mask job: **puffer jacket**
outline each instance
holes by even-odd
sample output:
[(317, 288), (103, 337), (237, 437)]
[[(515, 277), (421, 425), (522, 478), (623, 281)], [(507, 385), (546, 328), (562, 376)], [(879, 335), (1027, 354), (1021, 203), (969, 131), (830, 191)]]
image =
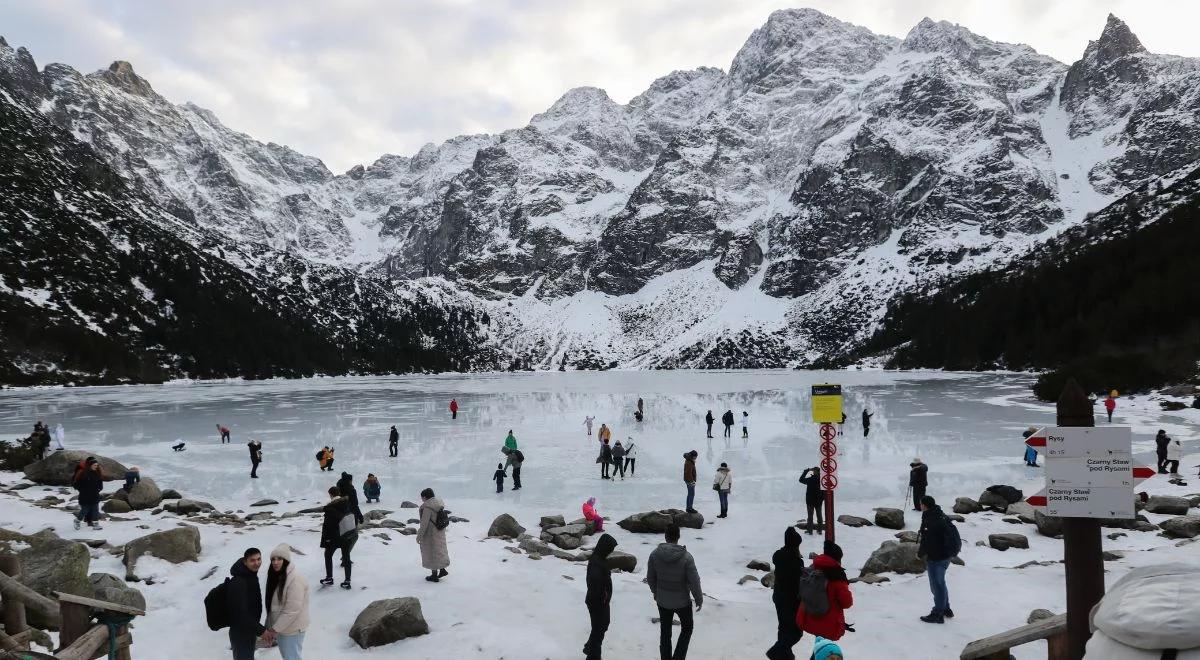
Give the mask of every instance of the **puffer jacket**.
[(715, 474), (713, 484), (716, 486), (718, 490), (727, 492), (731, 490), (733, 481), (731, 473), (728, 468), (719, 468)]
[(1200, 566), (1185, 564), (1165, 564), (1134, 569), (1115, 583), (1091, 614), (1091, 623), (1095, 631), (1086, 645), (1086, 658), (1102, 658), (1106, 660), (1161, 660), (1166, 649), (1177, 650), (1176, 660), (1200, 660), (1200, 627), (1196, 623), (1200, 618)]
[(680, 609), (691, 606), (692, 602), (700, 603), (703, 597), (700, 580), (694, 559), (684, 546), (673, 543), (661, 543), (648, 557), (646, 580), (658, 605), (666, 609)]
[(845, 633), (845, 621), (844, 610), (853, 606), (853, 598), (845, 572), (836, 560), (822, 553), (812, 560), (812, 567), (825, 573), (827, 581), (826, 592), (830, 609), (822, 616), (808, 615), (802, 603), (797, 609), (796, 624), (802, 631), (832, 640), (839, 640)]
[(295, 571), (296, 565), (290, 562), (286, 569), (287, 577), (282, 590), (274, 594), (267, 618), (267, 626), (282, 635), (291, 635), (307, 630), (310, 624), (309, 611), (309, 586), (303, 575)]

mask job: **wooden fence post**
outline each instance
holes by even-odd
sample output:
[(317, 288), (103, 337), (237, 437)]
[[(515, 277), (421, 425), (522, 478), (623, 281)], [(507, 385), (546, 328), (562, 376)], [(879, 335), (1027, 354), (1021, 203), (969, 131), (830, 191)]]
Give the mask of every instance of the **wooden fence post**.
[[(3, 622), (5, 633), (10, 637), (18, 635), (28, 629), (25, 608), (23, 602), (15, 598), (3, 598)], [(0, 572), (15, 579), (20, 579), (20, 562), (18, 557), (10, 555), (0, 555)], [(28, 648), (27, 643), (23, 647)]]
[[(1063, 524), (1067, 611), (1067, 626), (1066, 657), (1070, 660), (1080, 660), (1084, 657), (1085, 647), (1090, 636), (1089, 617), (1092, 607), (1101, 600), (1105, 592), (1100, 520), (1092, 518), (1064, 517)], [(1057, 403), (1057, 427), (1094, 427), (1093, 406), (1073, 377), (1067, 383)]]

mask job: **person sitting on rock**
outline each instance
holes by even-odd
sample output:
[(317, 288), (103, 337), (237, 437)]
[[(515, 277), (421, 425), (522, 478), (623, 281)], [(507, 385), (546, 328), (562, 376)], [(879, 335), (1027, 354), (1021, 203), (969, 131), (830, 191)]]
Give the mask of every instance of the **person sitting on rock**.
[(130, 466), (124, 474), (124, 482), (123, 489), (126, 493), (130, 492), (136, 483), (140, 482), (140, 470), (138, 466)]
[(583, 504), (582, 509), (583, 516), (585, 520), (594, 523), (594, 532), (599, 533), (604, 532), (604, 522), (603, 518), (596, 510), (595, 505), (596, 501), (595, 497), (589, 497), (587, 501)]

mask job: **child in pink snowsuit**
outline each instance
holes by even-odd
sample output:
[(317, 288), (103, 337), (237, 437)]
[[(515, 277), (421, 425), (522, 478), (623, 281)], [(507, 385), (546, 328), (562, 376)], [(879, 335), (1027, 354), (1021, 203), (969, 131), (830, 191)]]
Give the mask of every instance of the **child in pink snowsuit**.
[(597, 512), (595, 508), (595, 497), (590, 497), (582, 507), (583, 516), (585, 520), (594, 522), (595, 533), (599, 533), (603, 532), (603, 518)]

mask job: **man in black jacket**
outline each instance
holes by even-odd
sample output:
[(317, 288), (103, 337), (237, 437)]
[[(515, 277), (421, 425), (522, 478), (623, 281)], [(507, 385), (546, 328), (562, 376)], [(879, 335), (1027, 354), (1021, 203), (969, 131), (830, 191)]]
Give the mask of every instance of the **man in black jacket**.
[(353, 529), (343, 532), (341, 522), (353, 513), (348, 500), (337, 485), (329, 489), (330, 502), (325, 505), (323, 512), (323, 520), (320, 544), (324, 551), (324, 559), (326, 576), (319, 582), (325, 586), (332, 585), (334, 581), (332, 574), (332, 559), (335, 551), (341, 550), (341, 562), (345, 578), (340, 586), (344, 589), (350, 589), (352, 569), (351, 551), (357, 540), (357, 530)]
[(258, 478), (256, 473), (258, 467), (262, 460), (262, 444), (260, 441), (252, 440), (247, 443), (252, 465), (251, 478)]
[(712, 427), (715, 420), (711, 410), (708, 410), (705, 418), (707, 430), (706, 433), (708, 438), (712, 438)]
[(922, 511), (921, 503), (925, 495), (928, 483), (927, 479), (928, 467), (918, 456), (910, 464), (910, 472), (909, 485), (912, 490), (912, 496), (914, 505), (913, 511)]
[(807, 487), (805, 496), (807, 515), (806, 533), (810, 535), (814, 533), (813, 523), (814, 513), (817, 521), (817, 532), (824, 528), (823, 509), (825, 494), (821, 487), (820, 481), (821, 477), (819, 468), (814, 466), (805, 470), (800, 477), (799, 481)]
[(226, 586), (227, 606), (229, 617), (229, 637), (233, 660), (253, 660), (256, 646), (256, 638), (260, 637), (269, 643), (273, 640), (273, 635), (261, 622), (263, 601), (257, 573), (262, 563), (261, 552), (256, 548), (249, 548), (244, 553), (243, 559), (236, 562), (230, 569), (231, 578)]
[(390, 427), (389, 438), (389, 457), (398, 457), (398, 447), (399, 433), (394, 425)]
[(772, 599), (776, 609), (778, 622), (777, 642), (765, 653), (770, 660), (794, 660), (793, 647), (801, 638), (803, 633), (796, 627), (796, 613), (799, 606), (799, 582), (804, 563), (800, 550), (802, 539), (795, 527), (790, 526), (785, 529), (784, 545), (774, 553), (772, 560), (775, 578)]
[(947, 526), (952, 524), (932, 497), (924, 496), (919, 503), (920, 509), (923, 513), (919, 533), (918, 556), (926, 561), (926, 572), (934, 600), (934, 606), (930, 614), (919, 618), (924, 622), (942, 624), (945, 618), (954, 618), (954, 613), (950, 607), (948, 589), (946, 582), (946, 573), (954, 552), (947, 544)]
[(586, 660), (601, 660), (601, 650), (603, 639), (610, 623), (610, 604), (612, 593), (611, 571), (607, 562), (609, 556), (617, 545), (615, 538), (606, 533), (600, 537), (588, 561), (586, 576), (587, 590), (585, 600), (591, 624), (591, 631), (583, 650)]
[(732, 429), (734, 422), (734, 418), (732, 410), (728, 410), (722, 415), (722, 420), (724, 427), (724, 437), (728, 438), (731, 437)]
[(353, 476), (346, 472), (341, 472), (341, 479), (336, 483), (341, 495), (347, 498), (351, 512), (354, 514), (356, 523), (361, 525), (364, 521), (364, 517), (361, 511), (356, 490), (353, 481)]
[(1161, 474), (1169, 473), (1166, 466), (1167, 460), (1167, 449), (1171, 441), (1170, 437), (1166, 434), (1165, 430), (1160, 429), (1155, 436), (1157, 460), (1157, 472)]

